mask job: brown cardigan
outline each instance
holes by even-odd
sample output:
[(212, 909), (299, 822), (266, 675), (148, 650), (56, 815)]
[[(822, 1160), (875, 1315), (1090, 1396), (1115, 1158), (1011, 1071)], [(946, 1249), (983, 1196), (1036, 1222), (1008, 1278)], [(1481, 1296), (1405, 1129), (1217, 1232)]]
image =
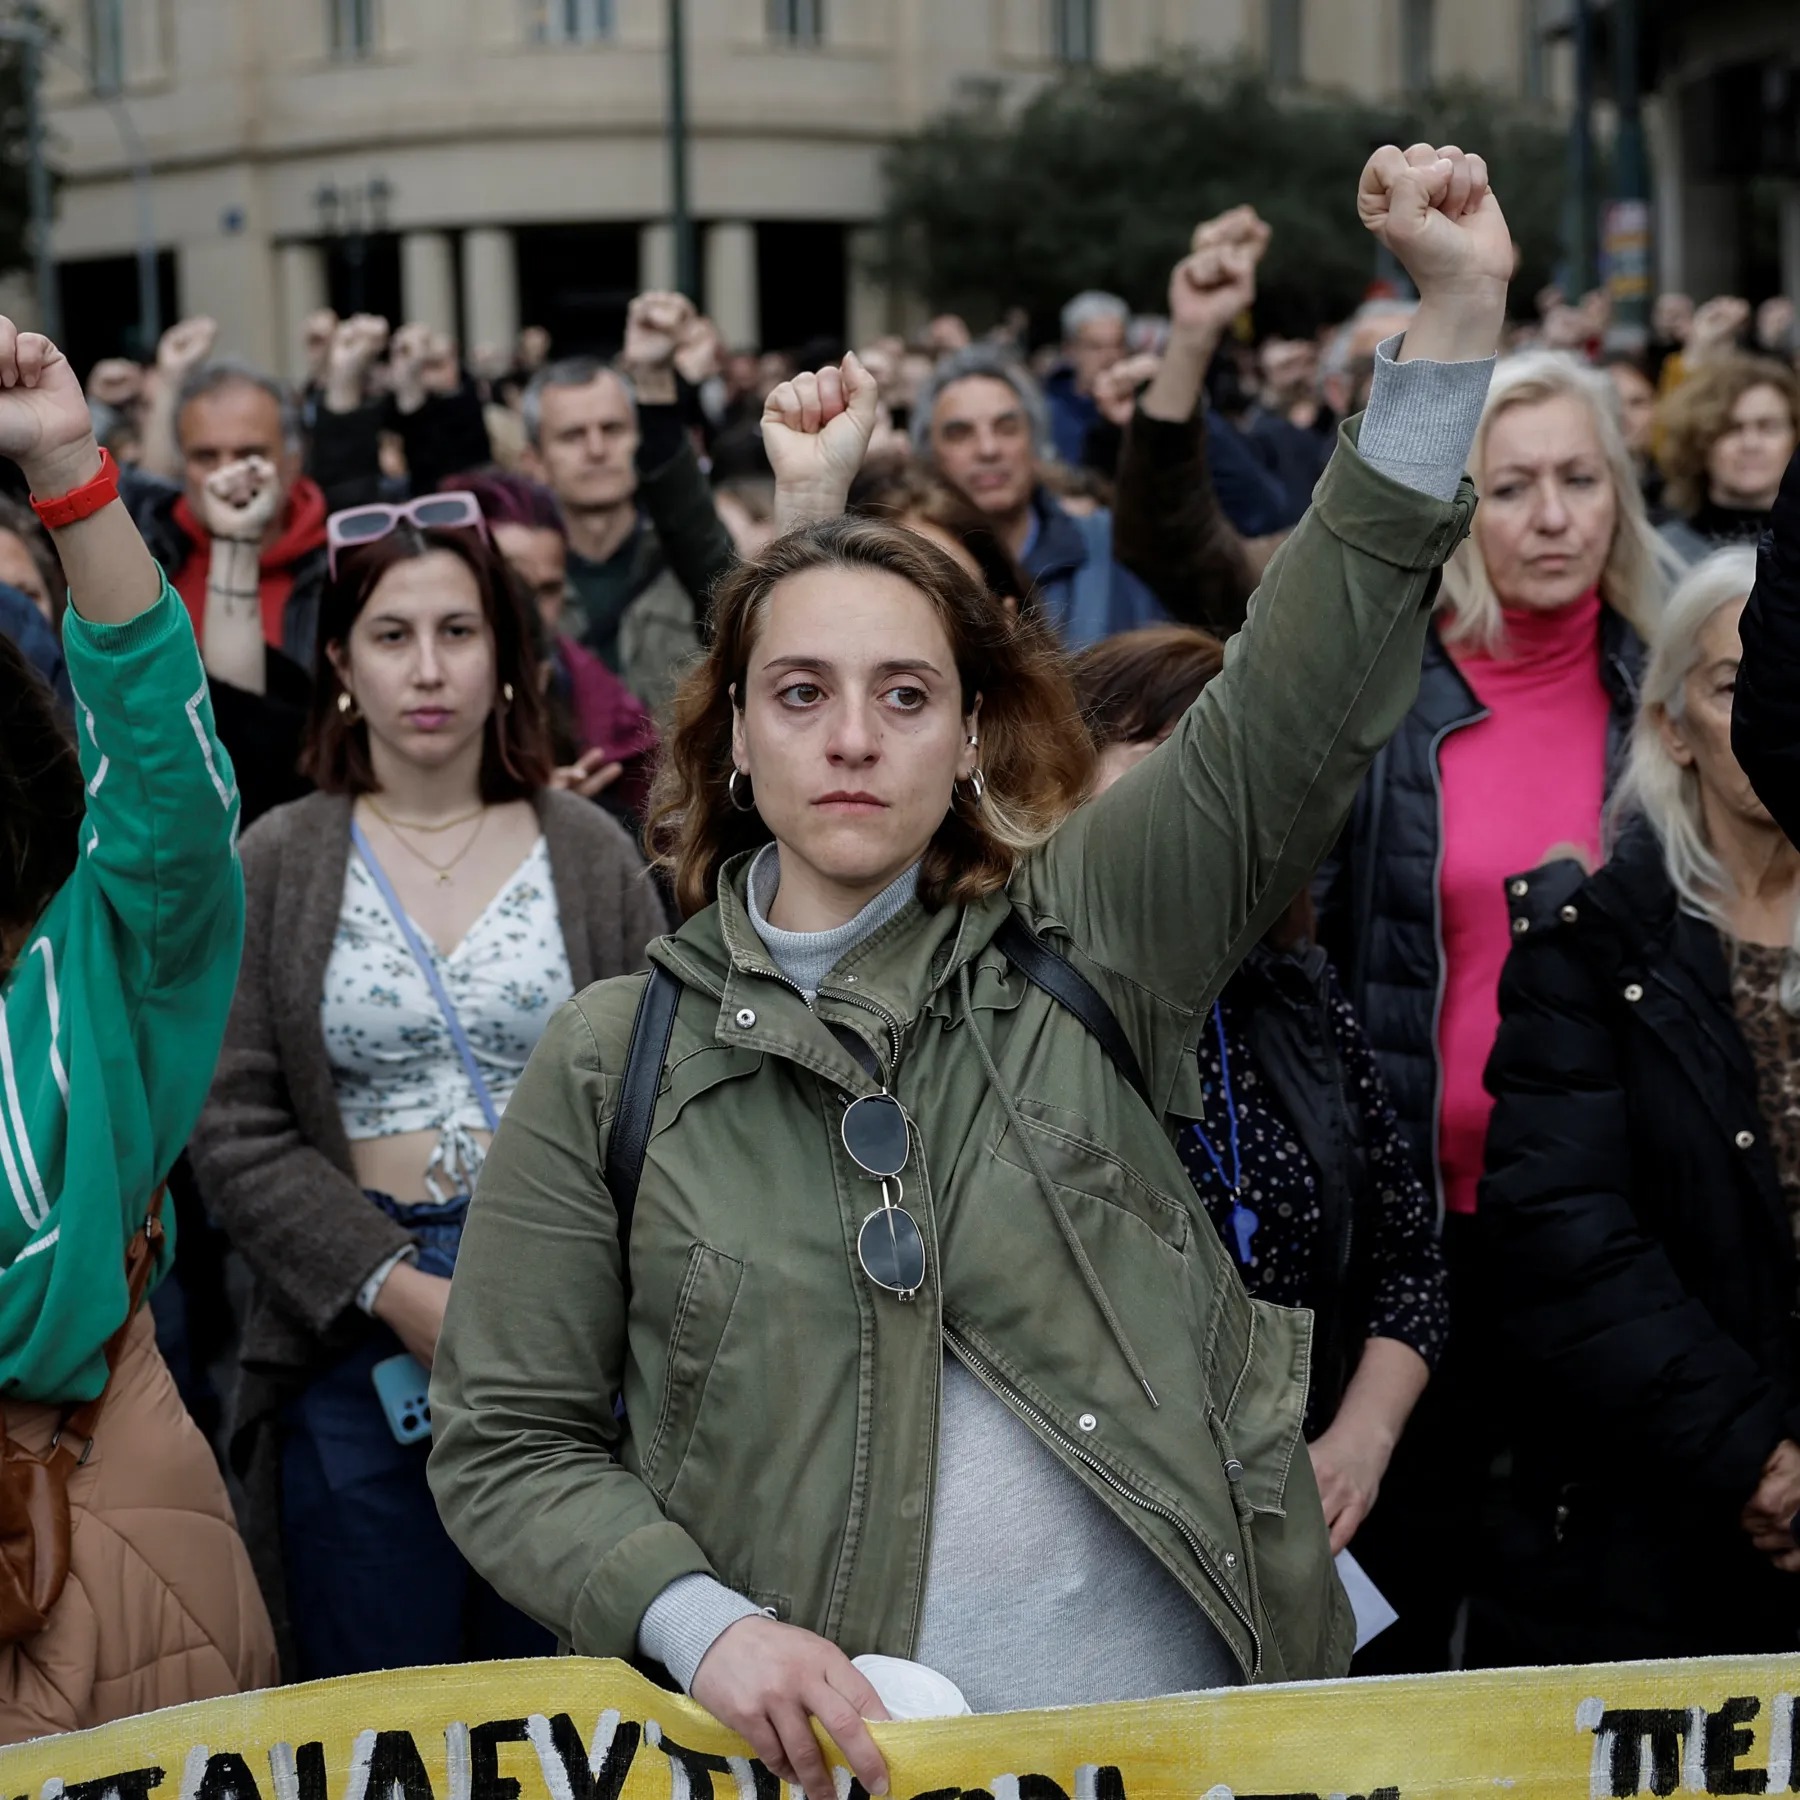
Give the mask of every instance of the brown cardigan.
[[(368, 1201), (355, 1179), (322, 1033), (321, 994), (339, 916), (349, 855), (350, 798), (317, 793), (267, 814), (241, 841), (247, 915), (240, 977), (214, 1082), (190, 1148), (201, 1195), (255, 1275), (255, 1290), (241, 1353), (247, 1373), (289, 1387), (352, 1346), (368, 1326), (354, 1302), (361, 1285), (382, 1262), (410, 1241), (405, 1230)], [(591, 802), (548, 790), (535, 799), (548, 849), (556, 900), (576, 992), (597, 980), (643, 969), (647, 942), (668, 928), (664, 909), (635, 849), (619, 826)]]

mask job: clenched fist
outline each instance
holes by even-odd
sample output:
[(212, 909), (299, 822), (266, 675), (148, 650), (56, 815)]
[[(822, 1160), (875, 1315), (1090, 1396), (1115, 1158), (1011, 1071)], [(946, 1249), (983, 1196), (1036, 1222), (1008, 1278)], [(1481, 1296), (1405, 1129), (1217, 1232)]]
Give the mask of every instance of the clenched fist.
[(637, 295), (630, 303), (623, 348), (624, 361), (634, 371), (668, 368), (672, 364), (683, 339), (697, 320), (693, 303), (682, 294), (653, 291)]
[(878, 416), (879, 384), (852, 352), (837, 366), (798, 375), (774, 388), (766, 400), (761, 425), (764, 445), (777, 479), (777, 524), (781, 530), (841, 512), (850, 487), (862, 465)]
[(191, 372), (209, 360), (217, 340), (219, 328), (215, 320), (205, 315), (180, 320), (163, 332), (158, 344), (156, 366), (162, 377), (173, 386), (178, 386)]
[(1495, 353), (1515, 256), (1510, 231), (1489, 185), (1486, 162), (1451, 145), (1436, 149), (1420, 143), (1403, 152), (1392, 145), (1376, 150), (1365, 167), (1358, 191), (1358, 211), (1365, 226), (1398, 258), (1420, 293), (1420, 308), (1407, 335), (1403, 358), (1428, 357), (1440, 360), (1479, 360)]
[(278, 473), (273, 464), (263, 457), (251, 457), (222, 466), (206, 479), (202, 492), (202, 520), (213, 539), (242, 544), (259, 544), (273, 520), (282, 498)]

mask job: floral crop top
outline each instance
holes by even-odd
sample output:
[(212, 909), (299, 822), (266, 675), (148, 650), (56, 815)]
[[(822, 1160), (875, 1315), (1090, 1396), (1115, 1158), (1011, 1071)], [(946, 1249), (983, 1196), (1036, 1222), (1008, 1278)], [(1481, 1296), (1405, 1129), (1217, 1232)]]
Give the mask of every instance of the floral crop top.
[[(353, 848), (322, 998), (322, 1026), (346, 1134), (353, 1142), (429, 1129), (441, 1134), (426, 1173), (426, 1189), (438, 1199), (470, 1193), (484, 1153), (472, 1134), (487, 1127), (484, 1113), (434, 995), (361, 857)], [(547, 845), (542, 837), (450, 954), (420, 934), (463, 1026), (496, 1108), (502, 1111), (554, 1008), (573, 994), (573, 980), (554, 893)]]

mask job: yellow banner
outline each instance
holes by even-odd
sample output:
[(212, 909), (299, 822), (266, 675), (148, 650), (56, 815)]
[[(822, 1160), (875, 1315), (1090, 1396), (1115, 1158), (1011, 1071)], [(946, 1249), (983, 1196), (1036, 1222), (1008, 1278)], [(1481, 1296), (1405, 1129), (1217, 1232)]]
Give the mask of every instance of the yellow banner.
[[(1800, 1791), (1795, 1699), (1800, 1657), (1603, 1666), (1241, 1689), (1183, 1699), (875, 1727), (897, 1800), (1427, 1800), (1621, 1800), (1641, 1794), (1780, 1795)], [(0, 1751), (0, 1800), (792, 1800), (742, 1743), (688, 1700), (657, 1688), (620, 1663), (559, 1659), (375, 1674), (201, 1703)], [(867, 1800), (845, 1770), (837, 1770), (842, 1800)]]

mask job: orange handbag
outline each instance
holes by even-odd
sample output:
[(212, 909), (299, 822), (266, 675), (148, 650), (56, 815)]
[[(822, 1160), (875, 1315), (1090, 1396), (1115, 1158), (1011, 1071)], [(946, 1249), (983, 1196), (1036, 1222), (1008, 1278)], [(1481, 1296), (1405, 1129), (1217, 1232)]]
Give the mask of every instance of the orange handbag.
[[(0, 1646), (23, 1641), (43, 1631), (65, 1584), (70, 1567), (71, 1525), (68, 1480), (87, 1461), (106, 1398), (105, 1386), (99, 1395), (66, 1413), (47, 1452), (42, 1457), (7, 1437), (0, 1415)], [(156, 1189), (144, 1223), (134, 1235), (125, 1253), (129, 1301), (127, 1317), (105, 1347), (108, 1388), (133, 1317), (144, 1297), (164, 1234), (161, 1218), (166, 1187)]]

